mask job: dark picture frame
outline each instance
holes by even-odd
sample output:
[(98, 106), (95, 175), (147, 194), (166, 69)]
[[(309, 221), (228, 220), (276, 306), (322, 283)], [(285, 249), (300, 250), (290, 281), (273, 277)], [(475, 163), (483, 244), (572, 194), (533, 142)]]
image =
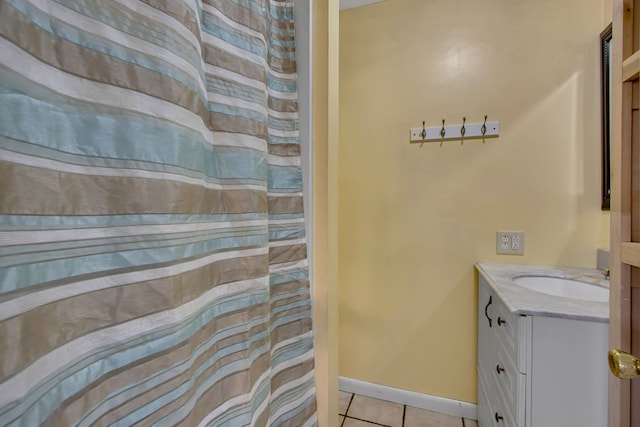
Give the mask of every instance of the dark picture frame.
[(605, 30), (600, 34), (601, 60), (601, 103), (602, 125), (602, 206), (602, 210), (610, 210), (611, 175), (610, 168), (610, 101), (611, 77), (610, 72), (611, 54), (612, 24), (609, 24)]

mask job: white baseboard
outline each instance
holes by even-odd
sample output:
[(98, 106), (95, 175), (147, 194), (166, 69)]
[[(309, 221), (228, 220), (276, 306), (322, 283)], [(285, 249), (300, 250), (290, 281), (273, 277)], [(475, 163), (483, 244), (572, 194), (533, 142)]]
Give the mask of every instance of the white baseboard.
[(339, 390), (342, 391), (380, 399), (392, 402), (447, 414), (472, 420), (477, 420), (477, 405), (468, 402), (460, 401), (391, 387), (362, 381), (344, 377), (339, 377)]

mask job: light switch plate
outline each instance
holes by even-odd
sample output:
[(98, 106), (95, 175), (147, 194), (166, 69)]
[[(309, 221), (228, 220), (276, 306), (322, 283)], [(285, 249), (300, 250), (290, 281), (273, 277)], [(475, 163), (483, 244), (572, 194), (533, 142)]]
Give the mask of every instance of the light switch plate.
[(496, 253), (504, 255), (524, 255), (524, 231), (496, 231)]

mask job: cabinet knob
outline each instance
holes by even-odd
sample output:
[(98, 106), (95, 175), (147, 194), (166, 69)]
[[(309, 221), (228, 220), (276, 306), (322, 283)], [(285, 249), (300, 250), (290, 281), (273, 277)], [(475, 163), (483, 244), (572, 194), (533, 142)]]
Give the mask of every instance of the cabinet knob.
[(498, 364), (496, 366), (496, 370), (498, 374), (499, 375), (506, 370)]
[(503, 416), (501, 416), (497, 411), (495, 414), (495, 418), (496, 422), (499, 422), (504, 419)]
[(499, 317), (498, 316), (497, 322), (500, 327), (502, 324), (506, 324), (507, 323), (503, 318)]

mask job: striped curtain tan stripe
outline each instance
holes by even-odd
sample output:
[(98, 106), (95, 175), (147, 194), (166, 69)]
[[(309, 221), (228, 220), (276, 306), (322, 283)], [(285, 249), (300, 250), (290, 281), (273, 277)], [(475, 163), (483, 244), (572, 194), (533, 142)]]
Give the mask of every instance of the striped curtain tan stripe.
[(275, 0), (0, 0), (0, 426), (316, 426), (314, 355), (299, 146), (293, 3)]

